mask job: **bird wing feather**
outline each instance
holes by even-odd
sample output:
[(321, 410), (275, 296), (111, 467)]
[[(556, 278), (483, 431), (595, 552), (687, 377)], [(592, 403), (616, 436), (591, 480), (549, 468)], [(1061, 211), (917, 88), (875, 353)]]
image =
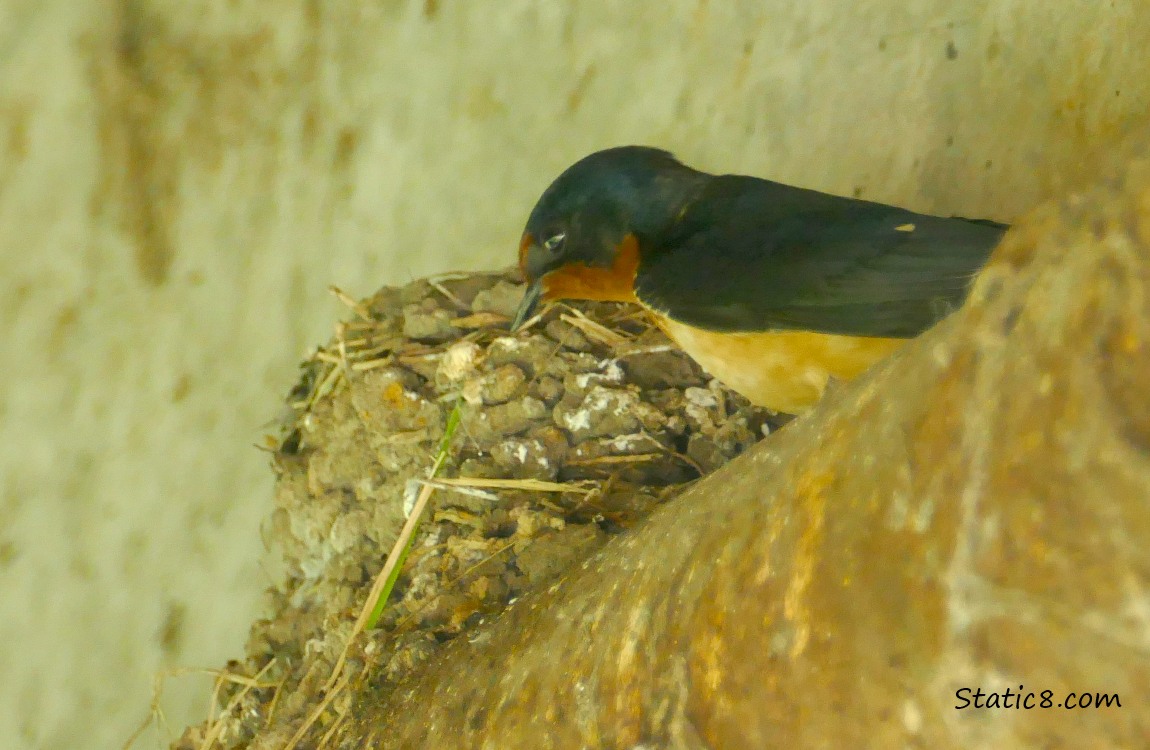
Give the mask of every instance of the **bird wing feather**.
[(749, 177), (727, 175), (713, 178), (664, 235), (646, 240), (634, 286), (639, 301), (681, 323), (718, 331), (804, 330), (857, 336), (914, 337), (961, 304), (972, 280), (1007, 228), (993, 222), (928, 216), (885, 205), (824, 194)]

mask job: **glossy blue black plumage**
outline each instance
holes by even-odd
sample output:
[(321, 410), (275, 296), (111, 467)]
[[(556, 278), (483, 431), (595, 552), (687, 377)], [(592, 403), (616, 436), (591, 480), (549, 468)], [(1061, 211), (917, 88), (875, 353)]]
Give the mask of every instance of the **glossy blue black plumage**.
[(634, 146), (596, 152), (567, 169), (543, 194), (530, 217), (525, 231), (539, 240), (563, 231), (566, 240), (557, 253), (528, 252), (524, 270), (534, 279), (570, 263), (609, 267), (623, 238), (630, 233), (639, 239), (640, 263), (633, 283), (637, 299), (676, 321), (709, 330), (737, 332), (787, 330), (880, 337), (913, 337), (963, 302), (971, 281), (1007, 229), (996, 222), (929, 216), (886, 205), (797, 188), (753, 177), (734, 175), (713, 176), (682, 165), (667, 152)]

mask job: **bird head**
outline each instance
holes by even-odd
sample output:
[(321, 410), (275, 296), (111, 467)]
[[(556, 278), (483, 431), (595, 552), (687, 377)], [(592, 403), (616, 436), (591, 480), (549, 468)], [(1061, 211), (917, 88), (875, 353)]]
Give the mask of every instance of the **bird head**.
[(639, 240), (667, 224), (674, 202), (683, 192), (684, 178), (702, 175), (679, 163), (669, 152), (647, 147), (625, 146), (592, 153), (566, 169), (545, 191), (530, 214), (520, 242), (519, 265), (528, 287), (512, 325), (513, 331), (531, 317), (540, 302), (558, 299), (633, 300), (633, 282), (638, 263)]

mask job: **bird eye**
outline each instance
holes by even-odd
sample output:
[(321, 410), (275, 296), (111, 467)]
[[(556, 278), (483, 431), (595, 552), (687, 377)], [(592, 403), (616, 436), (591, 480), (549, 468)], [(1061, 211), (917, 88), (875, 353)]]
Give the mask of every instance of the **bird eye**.
[(562, 249), (565, 238), (565, 233), (559, 232), (548, 238), (543, 244), (543, 248), (550, 253), (556, 254)]

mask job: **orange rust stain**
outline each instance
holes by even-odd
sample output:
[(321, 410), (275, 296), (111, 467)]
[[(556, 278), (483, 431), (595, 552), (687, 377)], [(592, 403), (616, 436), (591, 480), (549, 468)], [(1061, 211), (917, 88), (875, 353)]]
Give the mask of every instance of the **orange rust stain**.
[(849, 336), (799, 331), (779, 331), (724, 333), (695, 328), (656, 314), (656, 322), (678, 345), (712, 375), (756, 404), (785, 413), (801, 413), (818, 402), (831, 378), (849, 381), (906, 343), (903, 339)]
[(811, 633), (811, 609), (809, 601), (809, 592), (819, 562), (824, 533), (827, 491), (835, 478), (828, 472), (813, 473), (803, 473), (795, 489), (795, 495), (809, 514), (794, 548), (790, 577), (784, 597), (784, 615), (792, 624), (794, 632), (790, 646), (790, 657), (795, 660), (803, 653), (809, 641)]
[(406, 405), (405, 393), (402, 385), (397, 382), (390, 382), (383, 390), (381, 395), (384, 402), (395, 408), (399, 408)]
[(546, 302), (561, 299), (577, 299), (603, 301), (637, 302), (634, 292), (634, 280), (639, 266), (639, 249), (637, 239), (629, 233), (617, 248), (615, 258), (611, 266), (606, 268), (575, 264), (567, 265), (549, 273), (543, 277), (543, 298)]

